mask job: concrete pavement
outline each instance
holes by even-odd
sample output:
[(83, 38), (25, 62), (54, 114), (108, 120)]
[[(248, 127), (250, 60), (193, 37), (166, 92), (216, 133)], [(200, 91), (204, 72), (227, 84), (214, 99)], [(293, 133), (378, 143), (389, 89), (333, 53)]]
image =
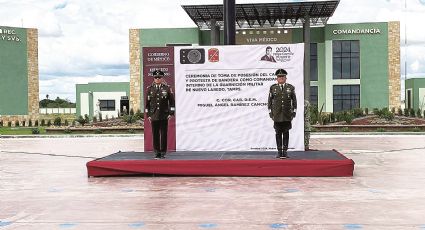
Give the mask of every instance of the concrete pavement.
[(332, 229), (425, 229), (425, 135), (312, 135), (311, 147), (318, 149), (336, 149), (355, 161), (354, 177), (348, 178), (319, 178), (297, 177), (275, 178), (243, 177), (131, 177), (87, 178), (85, 163), (94, 158), (101, 157), (117, 151), (143, 151), (143, 136), (70, 138), (24, 138), (0, 139), (0, 229)]

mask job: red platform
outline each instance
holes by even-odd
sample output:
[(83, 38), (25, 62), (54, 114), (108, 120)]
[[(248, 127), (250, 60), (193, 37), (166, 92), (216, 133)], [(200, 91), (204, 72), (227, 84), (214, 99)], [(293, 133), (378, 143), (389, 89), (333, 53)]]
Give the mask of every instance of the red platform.
[(342, 177), (353, 176), (354, 162), (335, 150), (327, 151), (301, 151), (287, 152), (290, 158), (282, 160), (274, 158), (275, 153), (271, 152), (174, 152), (167, 154), (167, 159), (153, 160), (153, 153), (141, 152), (120, 152), (88, 162), (87, 164), (88, 176), (124, 176), (133, 175), (148, 176), (157, 175), (192, 176), (242, 176), (281, 177), (288, 176), (295, 177), (299, 176), (308, 177)]

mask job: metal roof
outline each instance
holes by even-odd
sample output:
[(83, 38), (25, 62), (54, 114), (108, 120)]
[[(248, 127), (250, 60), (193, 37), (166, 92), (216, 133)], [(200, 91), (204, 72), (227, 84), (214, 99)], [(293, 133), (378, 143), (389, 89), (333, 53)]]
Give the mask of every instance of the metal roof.
[[(276, 27), (301, 27), (304, 21), (304, 16), (309, 16), (311, 24), (311, 26), (320, 26), (325, 25), (328, 20), (333, 14), (340, 1), (338, 0), (334, 0), (332, 1), (318, 1), (298, 2), (276, 3), (237, 4), (235, 5), (236, 15), (236, 28), (241, 29), (249, 28)], [(224, 24), (223, 15), (223, 5), (183, 5), (182, 7), (190, 17), (201, 30), (206, 30), (211, 29), (210, 20), (215, 19), (218, 26), (223, 28)]]

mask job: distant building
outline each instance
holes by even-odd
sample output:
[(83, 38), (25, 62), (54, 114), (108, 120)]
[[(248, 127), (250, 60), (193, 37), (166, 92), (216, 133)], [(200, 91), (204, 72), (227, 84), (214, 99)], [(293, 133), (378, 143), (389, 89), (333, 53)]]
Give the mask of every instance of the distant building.
[(79, 116), (79, 115), (83, 116), (87, 114), (91, 118), (95, 117), (99, 119), (101, 114), (103, 119), (108, 118), (118, 117), (119, 113), (129, 112), (129, 82), (105, 82), (101, 83), (76, 84), (76, 115)]
[(422, 116), (423, 116), (423, 112), (425, 109), (425, 78), (412, 78), (410, 79), (406, 79), (405, 82), (405, 108), (411, 109), (411, 108), (415, 110), (415, 113), (419, 108), (422, 112)]
[(39, 83), (38, 60), (38, 29), (19, 28), (0, 26), (0, 121), (3, 121), (3, 126), (10, 121), (14, 126), (16, 121), (23, 125), (24, 121), (26, 126), (29, 124), (29, 120), (33, 121), (38, 120), (39, 110)]
[[(311, 27), (311, 47), (310, 70), (311, 76), (310, 101), (326, 112), (335, 112), (355, 108), (401, 108), (400, 87), (400, 22), (381, 22), (374, 23), (327, 24), (323, 27)], [(143, 110), (143, 97), (141, 93), (143, 88), (143, 60), (142, 47), (183, 45), (181, 44), (200, 46), (211, 45), (210, 31), (193, 28), (172, 28), (162, 29), (130, 29), (130, 107)], [(268, 29), (242, 29), (236, 31), (236, 45), (260, 44), (303, 43), (303, 33), (301, 28), (270, 28)], [(220, 31), (222, 37), (224, 31)]]

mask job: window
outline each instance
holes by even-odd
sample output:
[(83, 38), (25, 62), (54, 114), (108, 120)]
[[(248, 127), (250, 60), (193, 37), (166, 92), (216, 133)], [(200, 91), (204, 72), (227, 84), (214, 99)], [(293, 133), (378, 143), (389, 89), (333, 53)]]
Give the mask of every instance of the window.
[(115, 111), (115, 100), (99, 100), (99, 103), (100, 111)]
[(316, 86), (310, 86), (310, 103), (313, 107), (313, 105), (317, 107), (318, 103), (318, 87)]
[(360, 85), (336, 85), (334, 86), (333, 87), (333, 111), (336, 112), (353, 109), (354, 108), (359, 108), (360, 106)]
[(317, 43), (311, 43), (310, 46), (310, 80), (312, 81), (316, 81), (318, 80), (318, 76), (317, 51)]
[(360, 52), (359, 41), (335, 40), (333, 43), (333, 79), (360, 79)]

